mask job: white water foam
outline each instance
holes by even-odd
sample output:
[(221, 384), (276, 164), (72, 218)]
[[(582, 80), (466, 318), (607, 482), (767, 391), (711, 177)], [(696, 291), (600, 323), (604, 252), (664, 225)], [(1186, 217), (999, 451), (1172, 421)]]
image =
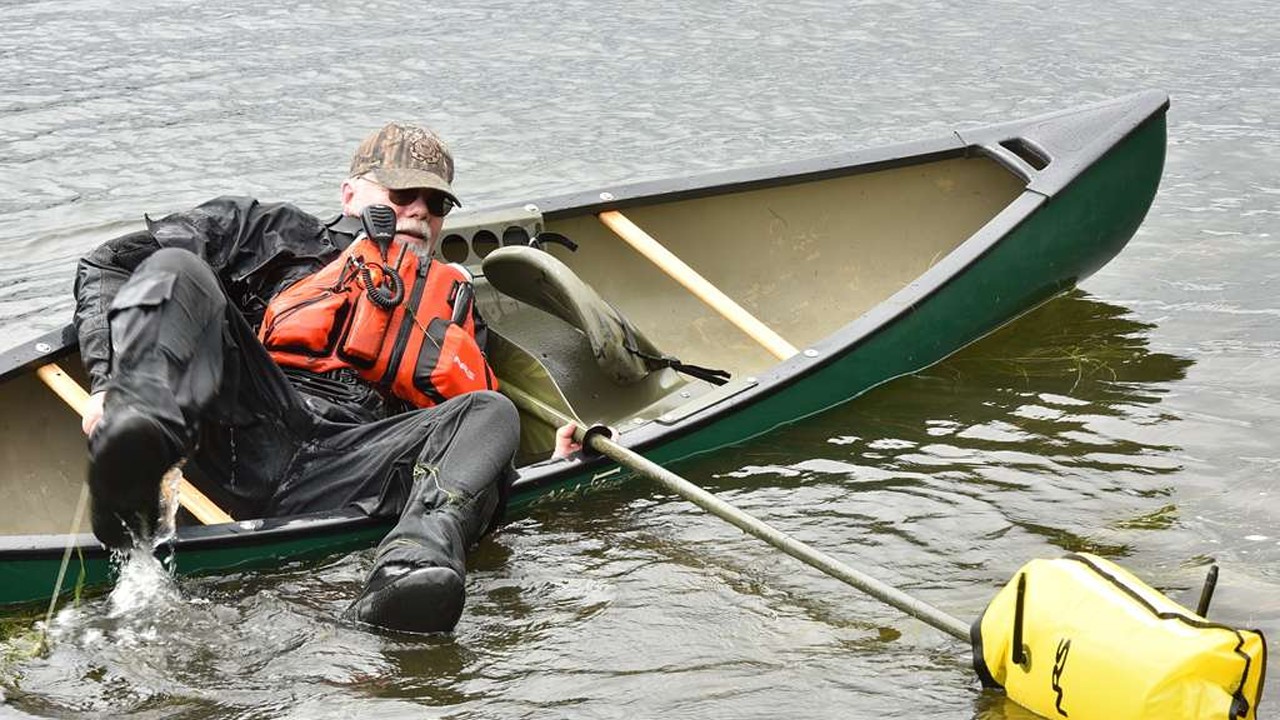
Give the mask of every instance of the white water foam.
[(108, 617), (122, 619), (153, 613), (183, 603), (171, 569), (155, 554), (158, 549), (169, 547), (176, 535), (177, 491), (181, 476), (180, 467), (173, 467), (166, 473), (161, 482), (160, 518), (155, 538), (135, 537), (128, 551), (113, 552), (112, 562), (119, 568), (118, 577), (108, 599)]
[(125, 618), (180, 603), (181, 599), (175, 580), (151, 548), (136, 545), (112, 557), (119, 568), (119, 576), (108, 598), (108, 616), (114, 618)]

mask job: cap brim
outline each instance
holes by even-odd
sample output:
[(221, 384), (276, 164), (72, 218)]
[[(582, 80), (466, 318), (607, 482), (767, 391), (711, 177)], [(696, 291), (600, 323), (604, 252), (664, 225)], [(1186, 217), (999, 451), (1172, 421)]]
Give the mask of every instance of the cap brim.
[(400, 190), (420, 188), (428, 188), (438, 190), (448, 196), (456, 206), (462, 205), (448, 181), (438, 175), (424, 170), (403, 168), (391, 169), (382, 168), (365, 174), (367, 177), (384, 186), (393, 190)]

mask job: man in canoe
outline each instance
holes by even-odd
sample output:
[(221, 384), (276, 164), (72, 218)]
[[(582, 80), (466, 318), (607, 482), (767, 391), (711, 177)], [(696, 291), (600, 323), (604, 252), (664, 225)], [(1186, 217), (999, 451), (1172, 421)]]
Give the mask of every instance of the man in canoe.
[[(451, 631), (464, 606), (465, 551), (497, 522), (505, 505), (519, 433), (517, 411), (501, 394), (483, 353), (486, 327), (471, 303), (470, 277), (463, 268), (431, 260), (445, 215), (459, 203), (452, 189), (454, 162), (444, 143), (427, 128), (392, 122), (361, 142), (341, 189), (342, 214), (327, 223), (288, 204), (265, 204), (249, 198), (223, 197), (148, 223), (146, 229), (108, 241), (80, 261), (75, 284), (77, 332), (92, 394), (84, 425), (89, 444), (93, 531), (109, 547), (128, 546), (131, 534), (149, 538), (159, 513), (159, 482), (169, 468), (185, 460), (186, 474), (237, 517), (270, 517), (352, 507), (374, 517), (399, 518), (380, 545), (362, 593), (346, 612), (356, 622), (402, 631)], [(560, 433), (558, 455), (571, 451), (568, 432)]]

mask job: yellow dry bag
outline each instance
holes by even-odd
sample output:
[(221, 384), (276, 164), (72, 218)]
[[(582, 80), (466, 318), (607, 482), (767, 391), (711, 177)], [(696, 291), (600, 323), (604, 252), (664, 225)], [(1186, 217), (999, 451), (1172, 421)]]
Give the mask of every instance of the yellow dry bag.
[(1013, 701), (1045, 717), (1075, 720), (1198, 720), (1210, 718), (1254, 720), (1265, 670), (1265, 641), (1260, 631), (1236, 629), (1209, 621), (1173, 602), (1118, 566), (1099, 557), (1081, 553), (1054, 560), (1031, 560), (994, 599), (971, 629), (975, 667), (985, 686), (1004, 689)]

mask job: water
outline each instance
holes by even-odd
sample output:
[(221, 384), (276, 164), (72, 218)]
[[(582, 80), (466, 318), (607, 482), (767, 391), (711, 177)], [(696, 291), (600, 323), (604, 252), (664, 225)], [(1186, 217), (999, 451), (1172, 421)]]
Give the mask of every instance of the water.
[[(0, 322), (10, 343), (33, 337), (69, 318), (73, 259), (140, 220), (229, 192), (292, 200), (314, 212), (332, 212), (352, 147), (366, 132), (395, 117), (428, 122), (450, 141), (458, 161), (458, 189), (468, 206), (871, 146), (1159, 87), (1173, 96), (1165, 178), (1147, 221), (1121, 256), (1073, 293), (941, 365), (766, 439), (680, 467), (683, 473), (794, 535), (969, 620), (1025, 560), (1084, 548), (1116, 559), (1177, 599), (1193, 604), (1208, 561), (1223, 566), (1212, 618), (1280, 635), (1280, 454), (1273, 439), (1280, 414), (1280, 255), (1276, 243), (1280, 38), (1274, 14), (1258, 3), (984, 3), (591, 3), (525, 4), (499, 0), (453, 7), (385, 0), (354, 6), (321, 0), (262, 9), (248, 2), (38, 0), (6, 4), (0, 38)], [(148, 610), (113, 615), (110, 597), (95, 597), (56, 618), (47, 654), (15, 657), (15, 636), (35, 622), (17, 618), (0, 655), (0, 716), (144, 715), (148, 717), (827, 717), (1015, 718), (1023, 714), (977, 688), (964, 646), (793, 562), (639, 481), (522, 516), (479, 549), (472, 562), (467, 613), (454, 638), (406, 641), (359, 633), (335, 621), (369, 567), (367, 553), (269, 572), (184, 580)]]

